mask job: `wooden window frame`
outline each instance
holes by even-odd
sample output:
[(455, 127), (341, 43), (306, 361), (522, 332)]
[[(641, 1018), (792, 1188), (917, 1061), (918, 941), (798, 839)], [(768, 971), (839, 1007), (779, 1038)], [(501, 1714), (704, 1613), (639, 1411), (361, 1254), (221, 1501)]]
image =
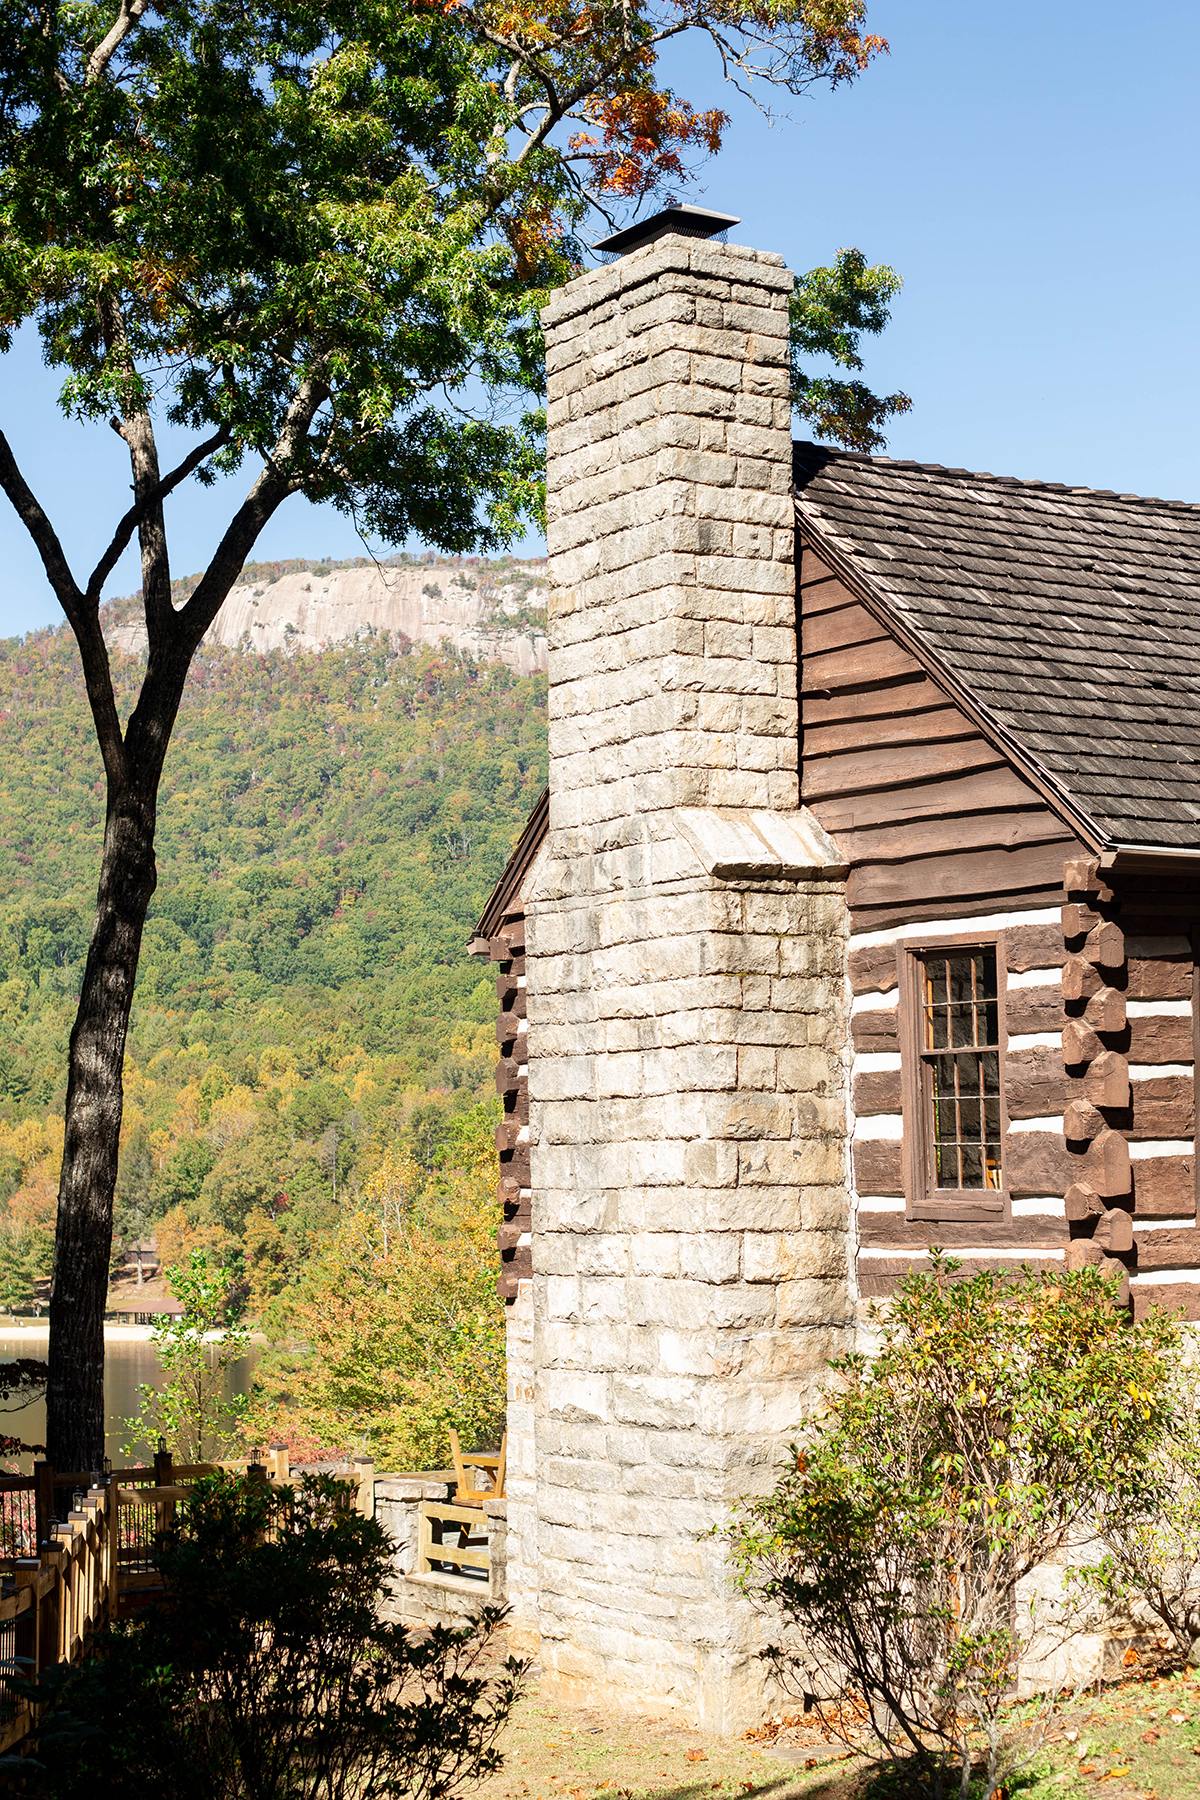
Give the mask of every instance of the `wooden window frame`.
[(1011, 1219), (1011, 1195), (1006, 1180), (999, 1189), (937, 1189), (933, 1183), (932, 1114), (924, 1054), (924, 1000), (921, 971), (924, 956), (957, 950), (976, 949), (993, 951), (996, 959), (999, 1044), (1001, 1167), (1002, 1177), (1008, 1166), (1009, 1119), (1007, 1114), (1005, 1068), (1008, 1047), (1007, 1014), (1007, 970), (1002, 931), (993, 930), (976, 933), (936, 934), (903, 940), (897, 944), (903, 1135), (903, 1171), (907, 1219), (918, 1222), (973, 1222), (1008, 1223)]

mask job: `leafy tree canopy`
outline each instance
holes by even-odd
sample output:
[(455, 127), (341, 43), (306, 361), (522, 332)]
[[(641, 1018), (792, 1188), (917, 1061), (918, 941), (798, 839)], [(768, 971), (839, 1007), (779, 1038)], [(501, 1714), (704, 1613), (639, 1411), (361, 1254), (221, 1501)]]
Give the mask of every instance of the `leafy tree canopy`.
[(811, 373), (805, 362), (810, 355), (823, 356), (855, 374), (864, 368), (859, 348), (863, 332), (879, 334), (887, 323), (890, 304), (902, 286), (901, 278), (887, 266), (868, 267), (861, 250), (843, 249), (832, 266), (817, 268), (799, 279), (789, 303), (792, 405), (799, 416), (809, 422), (819, 438), (840, 442), (848, 448), (868, 452), (881, 450), (886, 442), (880, 427), (887, 419), (911, 410), (911, 398), (901, 391), (879, 397), (861, 381)]
[[(537, 305), (548, 288), (577, 271), (586, 217), (686, 181), (688, 154), (715, 152), (728, 119), (720, 110), (699, 111), (659, 81), (659, 46), (688, 29), (707, 32), (730, 67), (797, 93), (813, 81), (846, 82), (885, 46), (862, 32), (862, 0), (778, 0), (752, 9), (727, 0), (675, 0), (553, 9), (531, 0), (514, 5), (228, 0), (124, 0), (118, 6), (8, 3), (0, 59), (0, 345), (16, 321), (36, 315), (49, 362), (64, 371), (63, 403), (79, 417), (110, 418), (130, 443), (140, 493), (96, 571), (101, 582), (156, 496), (194, 471), (203, 481), (261, 459), (255, 512), (296, 491), (337, 505), (392, 542), (413, 531), (449, 549), (497, 541), (539, 506), (541, 471)], [(158, 411), (197, 437), (189, 456), (160, 481), (148, 418)], [(510, 416), (460, 410), (472, 380), (517, 402)]]
[[(129, 451), (133, 498), (87, 578), (72, 573), (56, 532), (0, 432), (0, 485), (31, 536), (77, 640), (108, 791), (97, 909), (70, 1048), (51, 1302), (47, 1434), (50, 1458), (69, 1467), (95, 1466), (103, 1439), (102, 1324), (122, 1113), (121, 1068), (147, 911), (155, 890), (158, 790), (190, 663), (264, 526), (292, 494), (334, 505), (393, 543), (414, 532), (450, 551), (506, 542), (543, 504), (540, 302), (581, 264), (581, 235), (593, 214), (648, 199), (687, 179), (687, 157), (717, 150), (727, 116), (697, 109), (661, 82), (660, 46), (686, 31), (706, 34), (732, 78), (790, 92), (852, 80), (885, 45), (863, 32), (865, 0), (599, 0), (563, 10), (524, 0), (115, 0), (106, 5), (0, 0), (0, 351), (19, 322), (36, 319), (48, 364), (63, 371), (62, 404), (79, 419), (107, 418)], [(198, 583), (176, 604), (163, 503), (182, 481), (232, 475), (248, 460), (252, 478)], [(148, 654), (141, 690), (123, 712), (98, 612), (105, 581), (137, 534)], [(834, 273), (859, 329), (884, 289)], [(189, 446), (169, 471), (159, 461), (163, 421)]]

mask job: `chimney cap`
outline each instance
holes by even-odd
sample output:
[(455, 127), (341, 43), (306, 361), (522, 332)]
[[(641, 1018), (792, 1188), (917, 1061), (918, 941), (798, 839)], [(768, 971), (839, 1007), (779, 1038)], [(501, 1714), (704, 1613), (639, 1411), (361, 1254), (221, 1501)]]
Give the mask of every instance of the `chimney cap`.
[(737, 216), (672, 201), (656, 214), (636, 222), (597, 242), (595, 249), (608, 261), (669, 233), (708, 239), (718, 237), (723, 241), (729, 229), (741, 222)]

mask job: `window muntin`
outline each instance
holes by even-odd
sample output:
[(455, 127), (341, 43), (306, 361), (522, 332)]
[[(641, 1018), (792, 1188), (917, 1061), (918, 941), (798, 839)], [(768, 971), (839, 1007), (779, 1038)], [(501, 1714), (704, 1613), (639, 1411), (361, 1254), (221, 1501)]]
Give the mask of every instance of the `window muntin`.
[(973, 1191), (1001, 1189), (1000, 1017), (996, 951), (993, 947), (929, 951), (921, 957), (923, 1098), (932, 1164), (933, 1184), (937, 1190)]

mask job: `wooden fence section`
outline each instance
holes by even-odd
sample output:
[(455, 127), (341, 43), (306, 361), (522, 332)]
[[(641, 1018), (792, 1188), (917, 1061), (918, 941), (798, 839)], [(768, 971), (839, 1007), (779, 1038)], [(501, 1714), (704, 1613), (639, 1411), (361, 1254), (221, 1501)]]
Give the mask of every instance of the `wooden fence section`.
[[(12, 1679), (29, 1680), (56, 1663), (75, 1662), (88, 1653), (94, 1633), (107, 1622), (153, 1601), (162, 1586), (157, 1564), (158, 1542), (199, 1480), (222, 1469), (287, 1484), (292, 1476), (286, 1448), (273, 1447), (266, 1465), (244, 1460), (176, 1466), (170, 1452), (160, 1452), (153, 1466), (113, 1470), (105, 1485), (94, 1485), (91, 1474), (61, 1473), (38, 1463), (33, 1476), (0, 1479), (0, 1754), (19, 1743), (33, 1723), (29, 1701), (13, 1691)], [(374, 1466), (356, 1458), (356, 1474), (346, 1483), (346, 1505), (374, 1516)], [(55, 1518), (55, 1495), (69, 1490), (72, 1502), (64, 1521)]]
[(13, 1591), (0, 1599), (0, 1750), (8, 1750), (26, 1734), (31, 1723), (29, 1702), (11, 1691), (12, 1676), (33, 1677), (55, 1663), (76, 1661), (83, 1653), (94, 1631), (112, 1613), (115, 1584), (114, 1490), (96, 1487), (87, 1493), (80, 1508), (72, 1510), (66, 1522), (53, 1525), (49, 1541), (37, 1556), (17, 1559), (12, 1579)]
[(451, 1573), (462, 1578), (470, 1571), (480, 1572), (474, 1577), (486, 1584), (490, 1563), (488, 1520), (484, 1512), (476, 1507), (459, 1506), (449, 1502), (425, 1501), (419, 1506), (416, 1574)]

